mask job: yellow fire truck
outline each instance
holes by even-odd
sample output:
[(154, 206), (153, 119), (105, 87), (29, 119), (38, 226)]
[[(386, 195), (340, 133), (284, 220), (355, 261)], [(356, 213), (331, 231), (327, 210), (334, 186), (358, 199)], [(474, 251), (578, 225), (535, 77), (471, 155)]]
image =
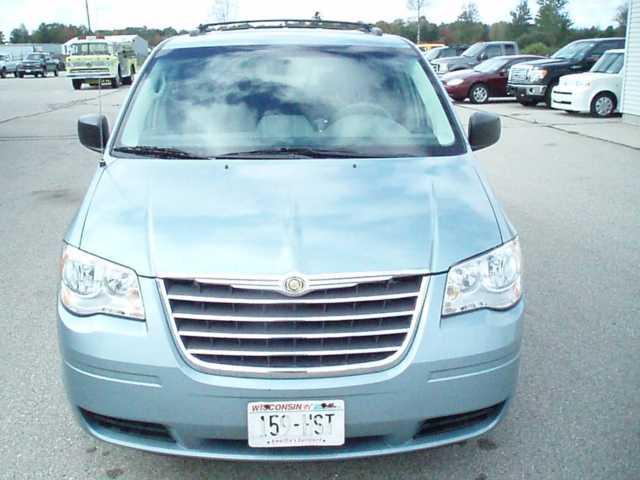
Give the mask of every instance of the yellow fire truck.
[(126, 85), (131, 84), (138, 67), (138, 60), (131, 41), (119, 41), (107, 36), (81, 36), (74, 39), (69, 46), (70, 54), (66, 62), (67, 74), (72, 80), (73, 88), (77, 90), (81, 88), (83, 83), (96, 85), (101, 82), (109, 81), (112, 88), (117, 88), (122, 84)]

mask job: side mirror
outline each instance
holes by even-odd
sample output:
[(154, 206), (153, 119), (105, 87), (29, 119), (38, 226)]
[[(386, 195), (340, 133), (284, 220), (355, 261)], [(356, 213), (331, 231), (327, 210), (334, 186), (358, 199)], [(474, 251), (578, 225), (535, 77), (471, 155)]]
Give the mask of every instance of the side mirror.
[(78, 136), (81, 144), (87, 148), (97, 152), (103, 152), (109, 137), (109, 125), (106, 116), (102, 115), (91, 114), (80, 117), (77, 124)]
[(487, 53), (485, 51), (478, 56), (478, 60), (483, 61), (487, 60), (489, 58)]
[(469, 120), (468, 135), (469, 142), (473, 151), (481, 150), (497, 143), (501, 135), (501, 122), (500, 117), (492, 113), (480, 112), (475, 112)]

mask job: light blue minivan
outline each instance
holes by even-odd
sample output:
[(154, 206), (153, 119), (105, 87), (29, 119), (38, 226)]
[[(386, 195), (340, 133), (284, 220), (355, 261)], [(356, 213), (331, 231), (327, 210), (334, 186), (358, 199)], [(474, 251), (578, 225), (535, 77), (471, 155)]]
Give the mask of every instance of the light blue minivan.
[(409, 451), (462, 441), (489, 431), (503, 418), (514, 395), (518, 374), (524, 303), (521, 285), (521, 256), (517, 234), (494, 197), (471, 152), (494, 144), (500, 136), (500, 119), (484, 112), (472, 115), (466, 136), (440, 83), (414, 44), (361, 23), (290, 20), (201, 25), (193, 34), (172, 38), (155, 49), (138, 76), (110, 135), (107, 119), (99, 115), (82, 116), (77, 125), (81, 144), (101, 153), (101, 163), (64, 241), (58, 314), (64, 377), (69, 400), (81, 425), (93, 436), (109, 442), (155, 452), (205, 458), (286, 461), (348, 458)]

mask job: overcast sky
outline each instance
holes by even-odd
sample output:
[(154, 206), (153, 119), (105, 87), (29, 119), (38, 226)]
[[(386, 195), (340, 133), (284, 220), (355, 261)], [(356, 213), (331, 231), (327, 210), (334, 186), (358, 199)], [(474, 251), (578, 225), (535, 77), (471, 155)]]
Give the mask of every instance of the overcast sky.
[[(213, 0), (89, 0), (92, 24), (93, 29), (104, 29), (123, 28), (127, 26), (172, 27), (179, 29), (191, 29), (209, 16)], [(339, 20), (361, 20), (369, 22), (407, 17), (411, 14), (406, 8), (406, 0), (235, 0), (237, 7), (234, 17), (246, 19), (309, 17), (316, 11), (320, 11), (323, 17)], [(0, 28), (8, 39), (10, 31), (23, 22), (29, 30), (34, 29), (42, 22), (56, 22), (78, 24), (86, 23), (84, 0), (0, 0)], [(611, 24), (617, 7), (624, 0), (570, 0), (570, 13), (577, 26), (597, 25), (603, 27)], [(454, 21), (467, 0), (428, 0), (429, 5), (424, 15), (431, 21), (436, 23)], [(490, 23), (508, 19), (510, 10), (517, 4), (517, 0), (476, 0), (483, 22)], [(535, 0), (528, 0), (535, 13)]]

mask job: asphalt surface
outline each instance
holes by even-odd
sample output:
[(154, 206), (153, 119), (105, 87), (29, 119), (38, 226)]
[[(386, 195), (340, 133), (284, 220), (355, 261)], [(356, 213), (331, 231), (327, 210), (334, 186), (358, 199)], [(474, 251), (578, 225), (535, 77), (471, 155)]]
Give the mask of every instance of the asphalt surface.
[[(99, 157), (80, 146), (75, 137), (76, 117), (99, 111), (98, 90), (72, 91), (69, 79), (0, 79), (0, 298), (2, 330), (0, 337), (0, 478), (23, 479), (329, 479), (352, 478), (375, 479), (639, 479), (640, 473), (640, 336), (639, 332), (640, 266), (640, 153), (634, 149), (561, 131), (546, 125), (549, 112), (532, 110), (521, 120), (512, 114), (515, 105), (495, 104), (484, 108), (505, 114), (502, 142), (477, 155), (502, 203), (521, 235), (526, 263), (527, 314), (519, 393), (505, 422), (481, 439), (428, 451), (366, 460), (304, 464), (237, 463), (188, 460), (143, 453), (102, 443), (85, 435), (71, 418), (61, 382), (54, 310), (61, 239), (83, 196)], [(128, 89), (102, 91), (102, 108), (113, 119)], [(456, 108), (464, 122), (473, 111), (469, 104)], [(593, 120), (573, 116), (562, 121), (581, 122)]]

